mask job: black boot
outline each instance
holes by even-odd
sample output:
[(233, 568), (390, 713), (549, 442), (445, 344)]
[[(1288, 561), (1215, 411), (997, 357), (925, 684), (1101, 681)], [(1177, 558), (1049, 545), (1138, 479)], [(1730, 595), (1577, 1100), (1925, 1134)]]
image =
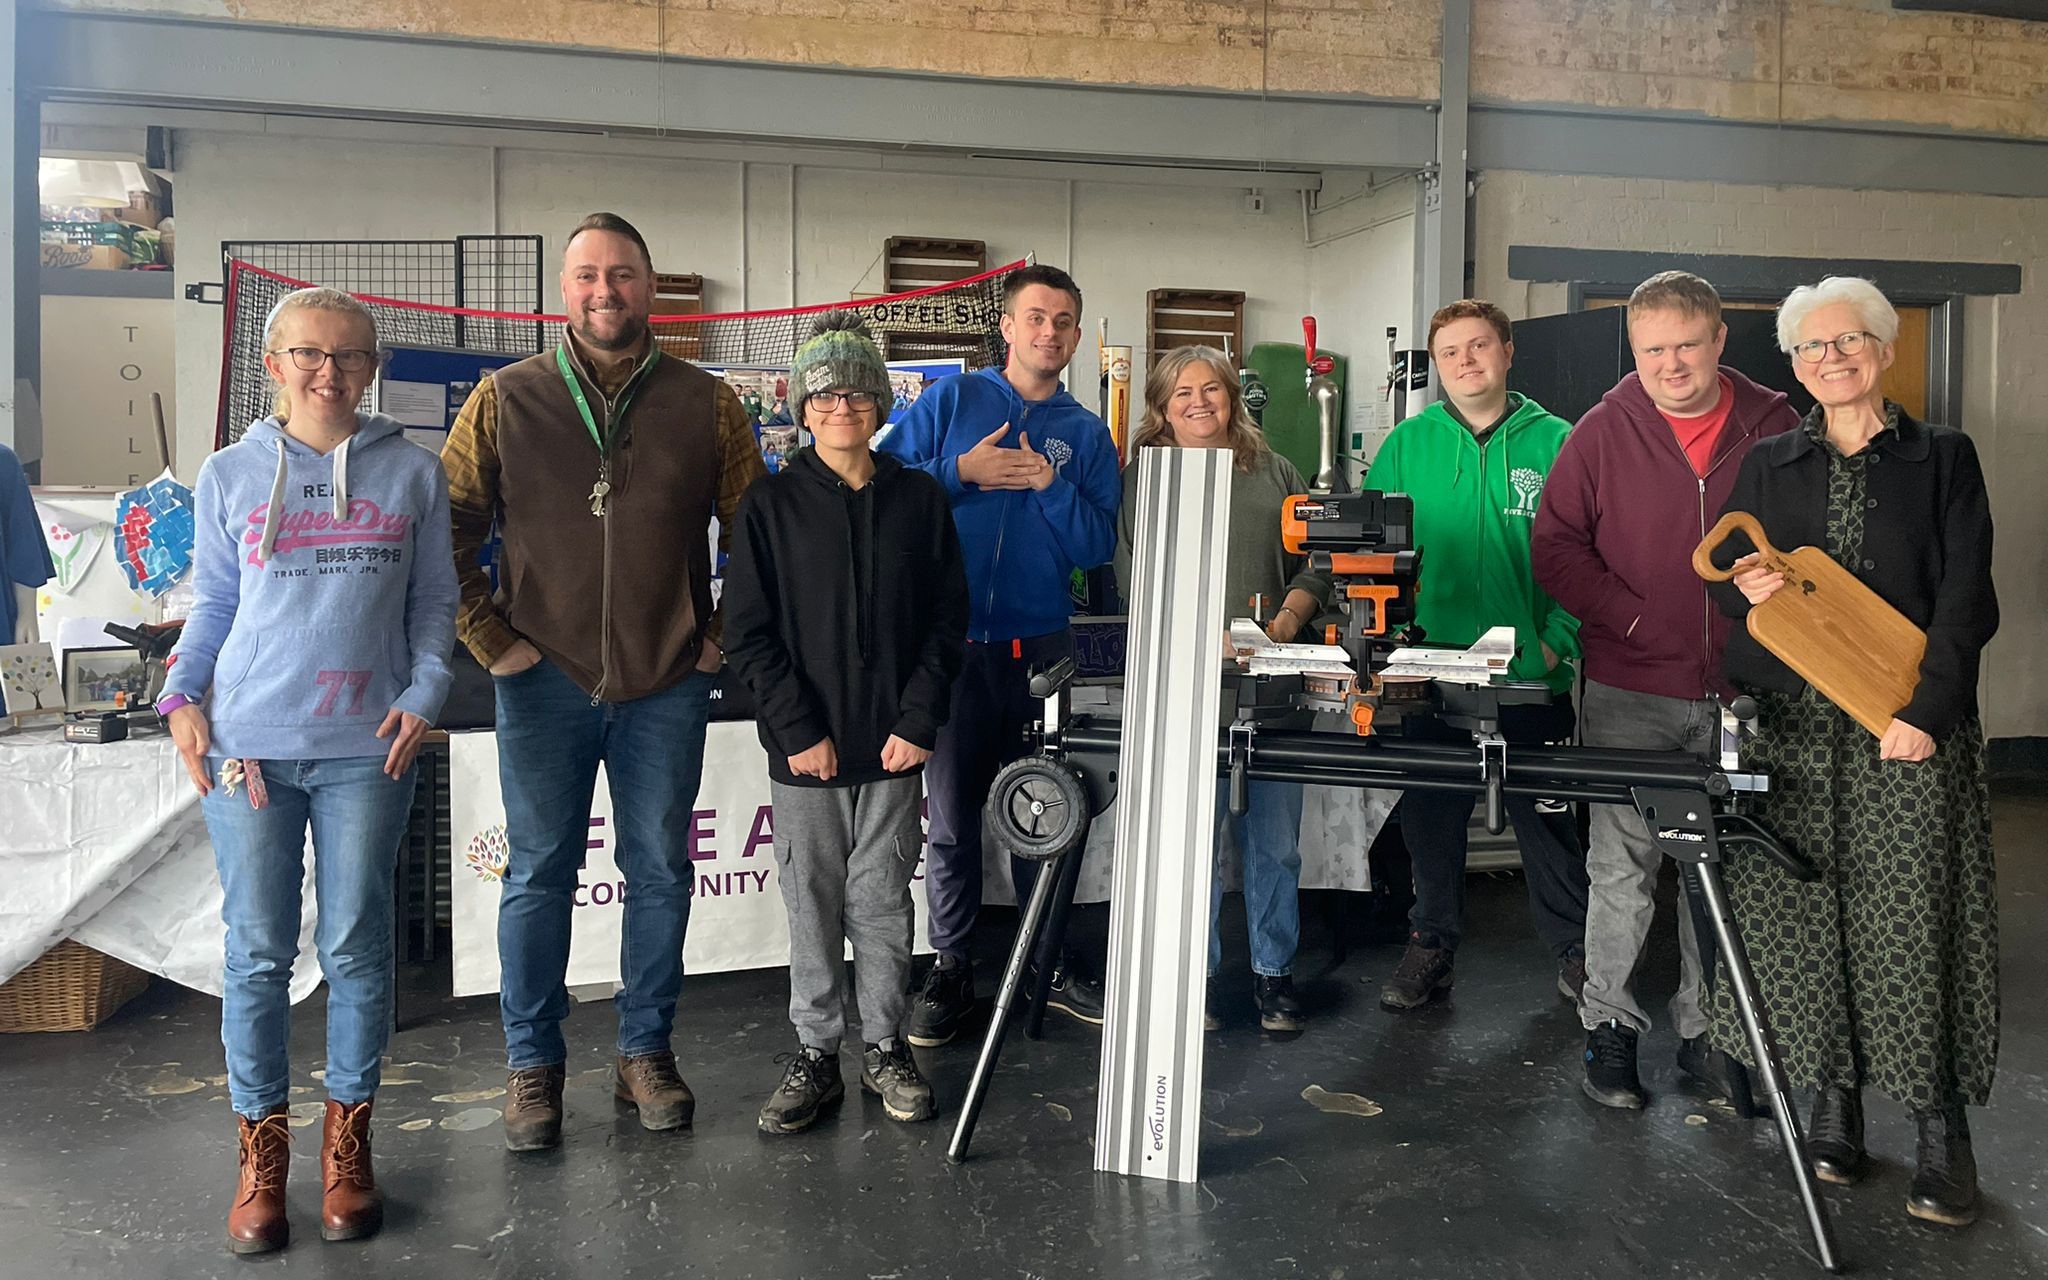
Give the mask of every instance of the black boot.
[(1303, 1031), (1303, 1010), (1296, 995), (1290, 975), (1271, 976), (1255, 975), (1255, 999), (1259, 1010), (1261, 1026), (1265, 1031), (1278, 1034), (1293, 1034)]
[(1864, 1179), (1871, 1164), (1864, 1144), (1864, 1118), (1860, 1091), (1838, 1085), (1824, 1084), (1817, 1088), (1807, 1137), (1809, 1163), (1819, 1180), (1839, 1185), (1852, 1185)]
[(1731, 1055), (1710, 1046), (1706, 1034), (1682, 1039), (1677, 1056), (1677, 1064), (1682, 1072), (1706, 1086), (1710, 1092), (1725, 1098), (1740, 1119), (1754, 1119), (1758, 1113), (1751, 1090), (1747, 1068)]
[(1918, 1127), (1917, 1166), (1907, 1202), (1907, 1212), (1915, 1218), (1948, 1226), (1967, 1226), (1978, 1217), (1977, 1172), (1966, 1120), (1960, 1104), (1942, 1111), (1915, 1112)]

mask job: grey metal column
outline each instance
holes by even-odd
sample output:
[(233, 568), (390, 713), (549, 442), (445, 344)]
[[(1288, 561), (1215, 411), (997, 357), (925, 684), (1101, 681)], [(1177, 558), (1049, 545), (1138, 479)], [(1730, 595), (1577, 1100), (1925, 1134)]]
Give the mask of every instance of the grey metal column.
[[(1442, 0), (1442, 52), (1436, 164), (1418, 184), (1417, 263), (1416, 305), (1409, 347), (1421, 348), (1425, 344), (1428, 321), (1437, 309), (1465, 295), (1467, 216), (1471, 0)], [(1408, 406), (1411, 413), (1439, 396), (1433, 377), (1429, 388), (1411, 394)]]
[(1202, 1016), (1210, 925), (1225, 592), (1224, 577), (1231, 497), (1232, 455), (1228, 449), (1151, 448), (1141, 451), (1125, 686), (1107, 991), (1095, 1150), (1096, 1170), (1192, 1183), (1197, 1175), (1203, 1054)]
[(0, 441), (16, 450), (33, 483), (39, 479), (42, 448), (39, 414), (34, 411), (34, 402), (22, 403), (40, 382), (40, 272), (38, 171), (40, 103), (21, 92), (20, 6), (8, 4), (0, 25), (0, 75), (6, 79), (5, 93), (0, 95), (0, 208), (6, 212), (0, 223), (0, 272), (8, 287), (11, 305), (0, 309)]

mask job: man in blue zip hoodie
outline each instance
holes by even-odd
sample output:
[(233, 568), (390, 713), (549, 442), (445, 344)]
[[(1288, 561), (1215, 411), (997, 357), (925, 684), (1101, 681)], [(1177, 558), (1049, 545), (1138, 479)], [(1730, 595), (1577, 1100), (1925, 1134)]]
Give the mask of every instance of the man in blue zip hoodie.
[[(929, 825), (926, 875), (929, 941), (938, 956), (912, 1003), (908, 1039), (925, 1048), (953, 1040), (975, 1000), (967, 947), (982, 899), (981, 811), (997, 769), (1021, 754), (1024, 729), (1038, 706), (1027, 691), (1028, 672), (1070, 653), (1071, 575), (1111, 560), (1121, 490), (1116, 451), (1104, 423), (1070, 396), (1059, 380), (1079, 341), (1082, 297), (1070, 275), (1054, 267), (1035, 264), (1011, 275), (1005, 285), (1000, 328), (1008, 349), (1005, 366), (947, 378), (925, 391), (878, 449), (934, 476), (948, 495), (966, 563), (970, 610), (966, 658), (951, 694), (952, 718), (940, 731), (926, 773)], [(1101, 1022), (1100, 993), (1068, 972), (1055, 972), (1050, 1005), (1090, 1023)], [(1020, 896), (1029, 892), (1036, 865), (1013, 860), (1013, 878)]]

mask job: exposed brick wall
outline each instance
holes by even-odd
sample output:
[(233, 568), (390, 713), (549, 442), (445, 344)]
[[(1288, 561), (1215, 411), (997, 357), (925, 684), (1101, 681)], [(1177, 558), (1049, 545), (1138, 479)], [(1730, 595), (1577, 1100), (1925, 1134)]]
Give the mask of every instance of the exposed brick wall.
[(1089, 0), (669, 0), (664, 9), (650, 0), (53, 0), (53, 6), (85, 11), (153, 13), (431, 36), (532, 42), (642, 52), (664, 49), (673, 56), (1111, 84), (1352, 94), (1431, 99), (1437, 97), (1440, 9), (1437, 0), (1270, 0)]
[(1641, 109), (1670, 109), (1743, 119), (1906, 123), (2048, 138), (2048, 23), (1894, 11), (1887, 0), (1474, 0), (1473, 91), (1480, 98)]
[(1518, 318), (1563, 310), (1564, 286), (1511, 280), (1507, 272), (1508, 247), (1516, 244), (1700, 253), (2019, 263), (2023, 270), (2021, 293), (1967, 303), (1964, 334), (1963, 425), (1976, 440), (1987, 472), (1996, 527), (1996, 579), (2005, 625), (1986, 656), (1986, 729), (1995, 736), (2048, 734), (2048, 577), (2041, 570), (2048, 525), (2048, 365), (2048, 200), (1560, 176), (1491, 170), (1482, 179), (1475, 207), (1475, 289)]

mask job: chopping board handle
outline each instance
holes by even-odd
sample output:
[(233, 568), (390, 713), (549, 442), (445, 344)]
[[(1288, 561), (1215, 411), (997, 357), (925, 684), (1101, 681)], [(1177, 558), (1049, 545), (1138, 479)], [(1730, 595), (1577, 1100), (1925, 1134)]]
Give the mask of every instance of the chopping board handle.
[(1723, 570), (1712, 562), (1711, 555), (1734, 531), (1745, 534), (1766, 563), (1783, 560), (1783, 554), (1770, 543), (1759, 521), (1748, 512), (1731, 511), (1724, 514), (1696, 547), (1692, 557), (1692, 567), (1701, 579), (1711, 582), (1729, 581), (1734, 575), (1734, 569)]

